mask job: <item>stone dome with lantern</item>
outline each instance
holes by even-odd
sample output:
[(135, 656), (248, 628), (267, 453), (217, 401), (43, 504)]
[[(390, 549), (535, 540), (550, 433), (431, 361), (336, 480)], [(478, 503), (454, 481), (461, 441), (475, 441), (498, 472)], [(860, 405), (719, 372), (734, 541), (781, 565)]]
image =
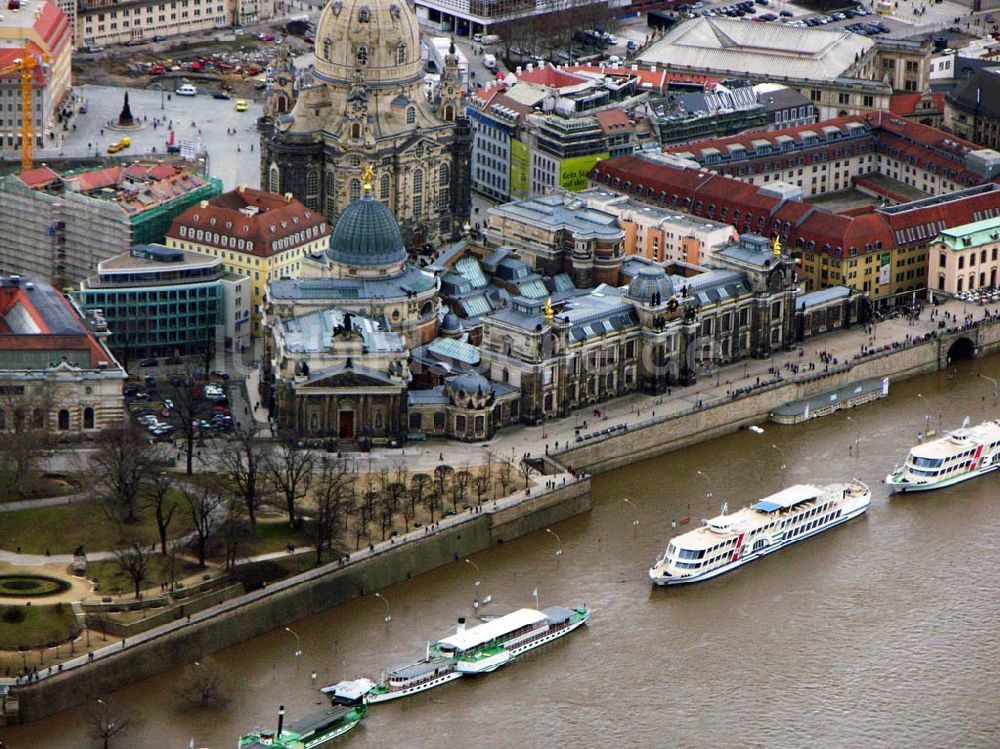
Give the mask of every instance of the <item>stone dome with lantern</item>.
[(294, 97), (294, 105), (268, 106), (261, 137), (261, 185), (270, 192), (291, 193), (309, 208), (322, 211), (333, 225), (362, 195), (365, 165), (372, 164), (372, 199), (382, 204), (396, 219), (405, 245), (412, 249), (435, 247), (458, 238), (469, 216), (470, 199), (468, 177), (471, 136), (463, 101), (465, 93), (456, 55), (448, 55), (439, 86), (428, 95), (420, 52), (419, 30), (416, 16), (405, 0), (331, 0), (323, 10), (315, 31), (315, 65), (301, 75), (285, 60), (275, 79), (295, 82), (279, 88), (283, 100)]

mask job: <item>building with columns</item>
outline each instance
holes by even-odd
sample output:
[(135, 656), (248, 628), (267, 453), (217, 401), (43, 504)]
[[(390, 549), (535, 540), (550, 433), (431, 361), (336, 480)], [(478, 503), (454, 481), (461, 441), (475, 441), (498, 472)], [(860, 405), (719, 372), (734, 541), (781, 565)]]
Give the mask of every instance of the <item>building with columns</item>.
[(289, 71), (275, 71), (286, 83), (275, 87), (276, 102), (268, 105), (261, 136), (260, 163), (262, 188), (278, 193), (291, 193), (309, 209), (323, 211), (331, 223), (362, 195), (363, 169), (370, 164), (374, 171), (372, 198), (386, 206), (397, 219), (406, 245), (415, 250), (456, 239), (469, 216), (469, 157), (472, 136), (463, 104), (457, 54), (448, 55), (439, 87), (430, 99), (425, 88), (417, 19), (404, 0), (333, 0), (325, 6), (316, 28), (315, 61), (289, 110), (292, 88)]

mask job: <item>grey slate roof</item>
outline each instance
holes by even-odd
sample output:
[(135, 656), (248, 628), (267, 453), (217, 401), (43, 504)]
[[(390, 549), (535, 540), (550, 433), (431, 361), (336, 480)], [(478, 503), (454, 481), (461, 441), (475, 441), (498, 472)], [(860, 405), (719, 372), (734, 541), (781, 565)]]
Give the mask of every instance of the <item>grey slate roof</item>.
[(305, 279), (280, 279), (269, 282), (269, 294), (273, 300), (348, 300), (381, 299), (405, 297), (411, 292), (418, 293), (434, 289), (437, 282), (433, 275), (407, 263), (402, 274), (396, 277), (364, 279), (339, 279), (327, 278)]
[(438, 386), (434, 388), (423, 390), (415, 390), (411, 389), (407, 391), (407, 399), (409, 405), (436, 405), (449, 403), (449, 398), (443, 392), (443, 386)]
[[(338, 309), (327, 309), (289, 318), (285, 320), (278, 320), (277, 324), (284, 338), (287, 351), (294, 353), (320, 353), (329, 350), (332, 346), (332, 340), (337, 328), (345, 326), (346, 314)], [(366, 351), (372, 353), (402, 352), (406, 349), (402, 335), (381, 330), (374, 320), (358, 315), (351, 315), (351, 329), (362, 334)]]
[(810, 307), (817, 306), (839, 299), (850, 297), (853, 290), (844, 286), (834, 286), (807, 293), (797, 297), (795, 303), (796, 310), (804, 310)]

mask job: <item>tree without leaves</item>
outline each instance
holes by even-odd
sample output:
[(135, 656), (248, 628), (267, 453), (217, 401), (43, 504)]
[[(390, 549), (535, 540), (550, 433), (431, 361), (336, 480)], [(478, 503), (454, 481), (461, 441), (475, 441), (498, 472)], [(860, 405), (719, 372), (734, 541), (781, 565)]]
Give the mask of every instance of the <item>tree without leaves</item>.
[(133, 541), (126, 547), (114, 550), (114, 563), (118, 576), (126, 578), (131, 582), (134, 588), (135, 598), (139, 600), (142, 585), (148, 578), (150, 571), (149, 556), (143, 542)]
[(332, 550), (334, 541), (340, 531), (344, 509), (348, 496), (353, 495), (355, 476), (349, 469), (345, 459), (322, 458), (321, 469), (313, 493), (315, 504), (314, 544), (316, 551), (316, 565), (322, 564), (324, 550)]
[(50, 394), (46, 391), (39, 397), (20, 395), (0, 395), (0, 408), (4, 421), (0, 428), (3, 432), (3, 438), (0, 442), (0, 469), (7, 480), (7, 490), (23, 498), (31, 496), (35, 488), (40, 472), (38, 468), (49, 440), (48, 413), (52, 402)]
[(208, 414), (210, 409), (206, 401), (199, 396), (201, 390), (195, 381), (193, 369), (187, 368), (181, 376), (182, 380), (181, 385), (175, 389), (173, 397), (174, 413), (181, 422), (180, 434), (183, 440), (183, 451), (185, 455), (187, 475), (193, 475), (193, 462), (195, 451), (195, 438), (198, 431), (195, 424)]
[(492, 479), (488, 473), (484, 472), (475, 476), (472, 480), (472, 485), (476, 494), (477, 506), (481, 506), (484, 498), (489, 492)]
[(228, 703), (232, 679), (229, 673), (221, 664), (209, 656), (186, 667), (172, 689), (185, 708), (203, 708)]
[(523, 458), (518, 464), (518, 468), (524, 480), (525, 485), (524, 487), (526, 490), (529, 486), (529, 479), (532, 472), (534, 470), (527, 458)]
[(437, 491), (431, 491), (426, 494), (425, 501), (426, 505), (430, 514), (430, 523), (433, 524), (435, 520), (435, 511), (442, 508), (442, 497), (435, 492)]
[(127, 729), (132, 723), (131, 716), (116, 704), (111, 702), (109, 698), (92, 701), (89, 710), (90, 735), (102, 744), (103, 749), (109, 749), (112, 739)]
[(251, 536), (256, 537), (257, 526), (256, 512), (261, 502), (269, 493), (267, 466), (264, 447), (255, 434), (253, 428), (248, 428), (235, 432), (233, 440), (221, 453), (221, 464), (223, 475), (232, 484), (236, 494), (243, 502), (246, 509)]
[(391, 529), (393, 521), (393, 512), (391, 503), (388, 497), (383, 495), (379, 504), (378, 511), (379, 524), (381, 533), (381, 540), (385, 541), (389, 530)]
[(409, 498), (410, 500), (411, 516), (415, 516), (416, 505), (423, 503), (424, 497), (427, 490), (433, 479), (428, 474), (418, 473), (412, 476), (410, 480)]
[(452, 481), (451, 496), (453, 504), (453, 509), (457, 512), (459, 502), (465, 499), (467, 489), (473, 477), (472, 473), (466, 468), (455, 473)]
[(501, 460), (498, 465), (497, 472), (497, 479), (502, 491), (503, 495), (506, 496), (508, 492), (508, 488), (511, 484), (513, 480), (513, 476), (514, 466), (512, 462), (507, 460)]
[(437, 493), (443, 502), (447, 496), (447, 490), (450, 476), (455, 470), (449, 465), (442, 464), (435, 467), (434, 472), (434, 476)]
[(137, 509), (145, 481), (152, 471), (152, 462), (149, 444), (137, 427), (131, 425), (120, 429), (105, 432), (98, 442), (98, 448), (90, 460), (91, 476), (105, 495), (109, 511), (114, 518), (126, 523), (133, 523), (138, 520)]
[(172, 477), (164, 473), (159, 473), (153, 475), (145, 484), (145, 505), (153, 510), (160, 542), (160, 553), (165, 556), (167, 552), (168, 528), (178, 504), (172, 497), (173, 482)]
[(199, 485), (182, 488), (182, 494), (193, 524), (199, 566), (204, 568), (207, 554), (207, 544), (217, 529), (219, 509), (223, 506), (223, 499), (217, 488), (211, 483), (206, 483)]
[(404, 520), (405, 528), (405, 532), (409, 534), (411, 522), (414, 520), (415, 514), (415, 506), (412, 501), (410, 502), (402, 502), (401, 513)]
[(303, 449), (295, 439), (288, 439), (283, 446), (268, 456), (268, 472), (274, 487), (284, 496), (290, 525), (295, 528), (297, 520), (296, 506), (299, 501), (308, 494), (315, 467), (315, 459), (309, 450)]
[(226, 501), (225, 518), (220, 530), (224, 542), (225, 552), (225, 566), (227, 570), (232, 570), (236, 565), (239, 545), (250, 536), (249, 530), (245, 515), (244, 508), (239, 498), (231, 496)]

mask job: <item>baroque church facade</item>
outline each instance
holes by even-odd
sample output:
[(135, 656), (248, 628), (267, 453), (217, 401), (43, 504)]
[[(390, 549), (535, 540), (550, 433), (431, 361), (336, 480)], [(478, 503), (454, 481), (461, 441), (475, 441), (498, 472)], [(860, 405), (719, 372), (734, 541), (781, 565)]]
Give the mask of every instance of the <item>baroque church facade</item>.
[(417, 19), (405, 0), (334, 0), (325, 6), (316, 30), (315, 63), (296, 93), (290, 55), (280, 54), (275, 65), (275, 87), (261, 126), (261, 188), (278, 193), (291, 193), (307, 207), (324, 212), (332, 225), (352, 202), (362, 198), (365, 166), (370, 165), (374, 171), (372, 195), (396, 216), (406, 246), (417, 250), (426, 245), (434, 247), (459, 237), (470, 213), (469, 164), (472, 133), (463, 107), (463, 92), (455, 54), (449, 57), (438, 88), (430, 98), (426, 92)]

